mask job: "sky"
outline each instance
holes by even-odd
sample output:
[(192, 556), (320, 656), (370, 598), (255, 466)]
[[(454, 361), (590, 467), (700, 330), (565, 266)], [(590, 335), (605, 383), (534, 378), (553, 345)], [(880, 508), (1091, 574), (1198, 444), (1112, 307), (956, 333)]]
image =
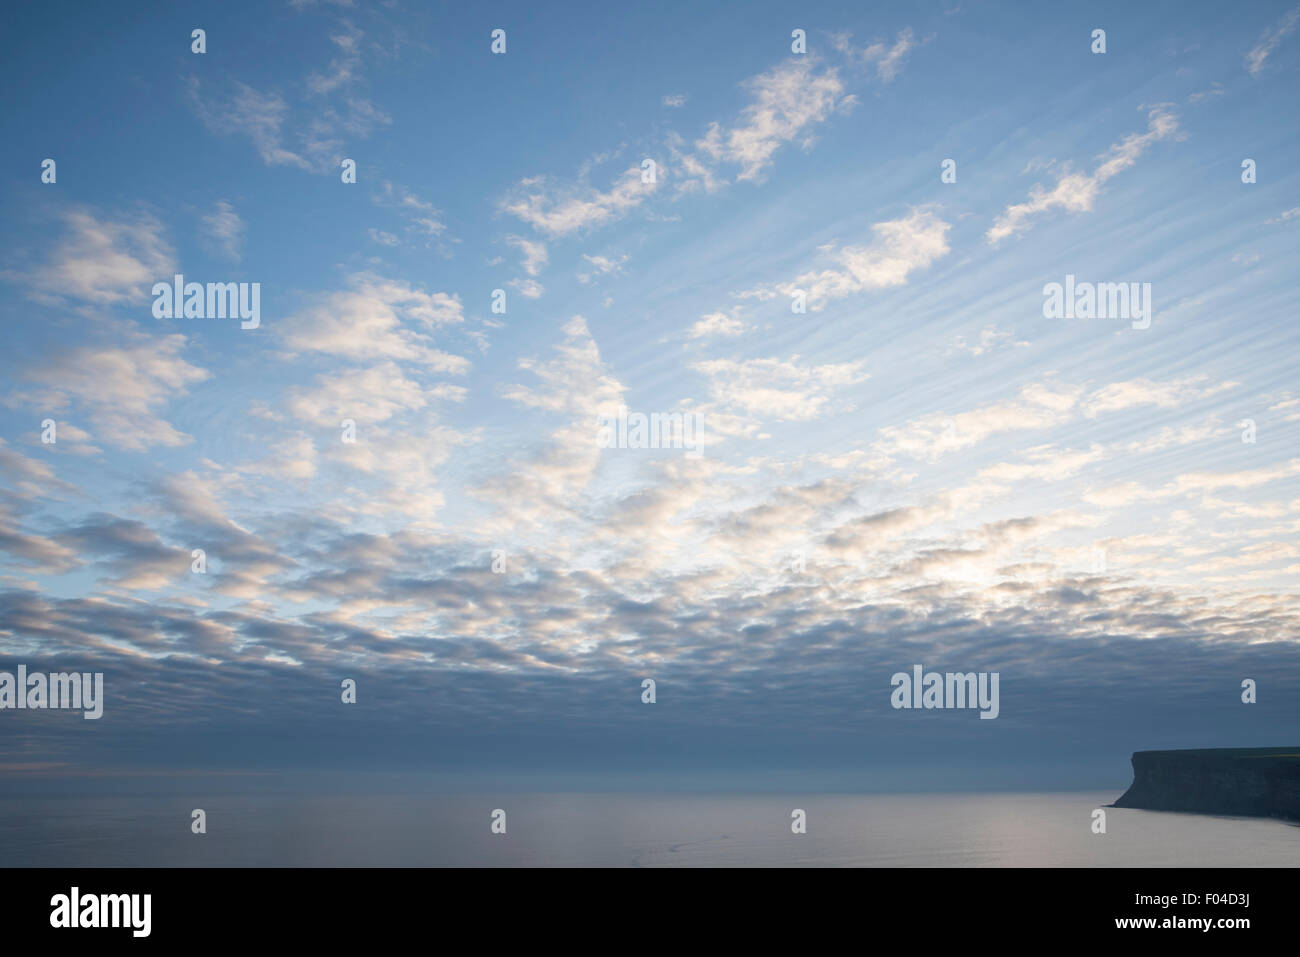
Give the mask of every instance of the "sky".
[[(94, 5), (57, 2), (8, 10), (0, 41), (3, 258), (0, 262), (0, 670), (104, 672), (104, 713), (0, 710), (0, 782), (196, 773), (416, 771), (618, 786), (1123, 787), (1134, 749), (1292, 745), (1300, 728), (1300, 381), (1296, 373), (1300, 8), (1289, 2), (1091, 4), (1085, 9), (945, 0), (900, 4), (378, 4), (328, 2)], [(914, 667), (1000, 675), (1000, 713), (891, 707), (891, 676)], [(159, 315), (157, 288), (179, 273), (189, 282), (259, 284), (258, 320)], [(1129, 282), (1148, 290), (1146, 318), (1049, 316), (1047, 287)], [(699, 428), (653, 447), (606, 447), (599, 423), (622, 413), (679, 415)]]

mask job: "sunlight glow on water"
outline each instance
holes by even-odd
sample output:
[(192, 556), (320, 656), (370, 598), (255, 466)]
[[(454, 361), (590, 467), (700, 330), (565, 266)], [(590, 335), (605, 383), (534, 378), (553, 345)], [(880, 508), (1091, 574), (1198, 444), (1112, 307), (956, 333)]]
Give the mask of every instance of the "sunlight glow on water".
[[(184, 797), (12, 798), (0, 799), (0, 857), (13, 866), (1037, 866), (1293, 866), (1300, 861), (1300, 829), (1282, 822), (1107, 808), (1108, 834), (1093, 835), (1090, 812), (1114, 799), (1114, 792), (1059, 793), (813, 795), (670, 794), (350, 795), (238, 795), (199, 800)], [(488, 829), (491, 810), (500, 807), (508, 812), (508, 833), (494, 836)], [(794, 807), (808, 811), (808, 834), (795, 836), (789, 829)], [(207, 810), (208, 834), (190, 834), (190, 809)]]

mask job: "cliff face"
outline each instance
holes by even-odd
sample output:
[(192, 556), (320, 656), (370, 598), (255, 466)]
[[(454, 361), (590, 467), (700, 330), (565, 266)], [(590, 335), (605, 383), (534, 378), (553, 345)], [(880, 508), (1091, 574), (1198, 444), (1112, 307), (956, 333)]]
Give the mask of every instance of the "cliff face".
[(1290, 748), (1178, 750), (1168, 751), (1142, 751), (1133, 753), (1134, 783), (1112, 806), (1209, 814), (1273, 817), (1300, 821), (1300, 746)]

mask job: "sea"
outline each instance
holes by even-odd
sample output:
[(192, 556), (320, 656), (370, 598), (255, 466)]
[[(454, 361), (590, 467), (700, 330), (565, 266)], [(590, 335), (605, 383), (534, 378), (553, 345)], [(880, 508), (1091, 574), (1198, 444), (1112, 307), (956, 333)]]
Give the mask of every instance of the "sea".
[[(684, 793), (270, 793), (198, 794), (0, 795), (0, 862), (9, 867), (1052, 867), (1285, 867), (1300, 864), (1300, 827), (1272, 820), (1180, 814), (1106, 807), (1120, 791), (878, 794)], [(193, 833), (194, 810), (204, 811), (205, 833)], [(807, 833), (794, 833), (795, 811), (803, 811)], [(1104, 811), (1104, 834), (1098, 828), (1097, 809)]]

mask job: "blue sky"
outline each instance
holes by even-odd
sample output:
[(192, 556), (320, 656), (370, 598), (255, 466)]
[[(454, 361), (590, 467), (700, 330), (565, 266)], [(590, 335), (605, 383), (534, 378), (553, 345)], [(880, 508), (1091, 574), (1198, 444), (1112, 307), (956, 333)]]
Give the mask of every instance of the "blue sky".
[[(661, 773), (815, 771), (829, 781), (1059, 785), (1117, 781), (1135, 748), (1290, 744), (1300, 715), (1296, 634), (1300, 536), (1300, 402), (1294, 310), (1300, 183), (1295, 167), (1300, 9), (1289, 3), (1100, 5), (1074, 10), (950, 1), (865, 9), (853, 4), (486, 6), (339, 3), (140, 5), (128, 11), (60, 3), (11, 12), (3, 43), (5, 184), (0, 302), (6, 334), (0, 468), (0, 663), (106, 672), (105, 718), (6, 712), (0, 774), (274, 767)], [(912, 666), (1002, 674), (1000, 718), (891, 710), (888, 676)], [(190, 281), (261, 283), (261, 322), (153, 317), (151, 286), (180, 272)], [(1044, 318), (1043, 286), (1066, 279), (1152, 284), (1153, 321)], [(599, 448), (596, 416), (618, 409), (699, 415), (705, 451)], [(1238, 700), (1245, 677), (1261, 683), (1258, 705)], [(344, 677), (358, 679), (358, 704), (338, 701)], [(639, 701), (644, 677), (659, 682), (656, 705)], [(206, 53), (191, 53), (192, 29), (206, 30)]]

